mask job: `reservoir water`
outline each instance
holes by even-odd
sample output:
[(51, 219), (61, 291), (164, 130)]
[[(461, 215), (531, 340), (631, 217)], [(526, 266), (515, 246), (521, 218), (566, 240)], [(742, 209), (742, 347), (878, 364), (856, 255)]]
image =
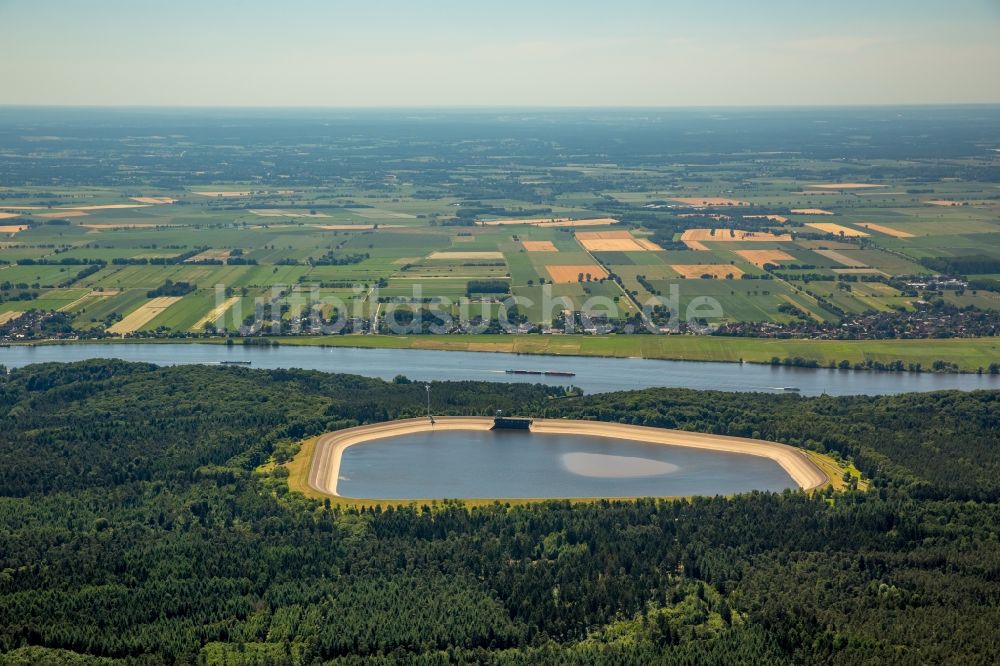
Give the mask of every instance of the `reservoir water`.
[(710, 495), (739, 493), (753, 490), (778, 491), (798, 486), (775, 461), (762, 457), (627, 441), (595, 436), (543, 434), (520, 431), (446, 431), (417, 433), (381, 439), (349, 447), (343, 453), (337, 490), (342, 496), (361, 499), (617, 497)]
[[(1000, 376), (965, 374), (893, 373), (797, 368), (770, 365), (566, 356), (518, 355), (502, 353), (302, 346), (259, 347), (206, 344), (143, 344), (139, 343), (18, 346), (0, 348), (0, 364), (12, 368), (34, 363), (75, 361), (93, 358), (112, 358), (166, 365), (248, 360), (254, 368), (298, 368), (357, 374), (388, 379), (400, 374), (416, 380), (467, 380), (541, 383), (578, 386), (588, 393), (629, 390), (653, 387), (676, 387), (730, 391), (780, 392), (782, 387), (797, 387), (803, 395), (873, 395), (951, 389), (1000, 389)], [(506, 374), (506, 369), (526, 369), (576, 373), (571, 377)]]

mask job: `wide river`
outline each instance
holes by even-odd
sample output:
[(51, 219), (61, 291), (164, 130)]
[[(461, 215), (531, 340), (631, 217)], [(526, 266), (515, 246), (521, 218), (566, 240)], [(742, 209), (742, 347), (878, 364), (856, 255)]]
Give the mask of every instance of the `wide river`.
[(416, 433), (376, 440), (346, 448), (342, 456), (337, 492), (344, 497), (366, 499), (478, 498), (634, 497), (639, 496), (680, 496), (730, 494), (754, 490), (775, 491), (798, 487), (788, 474), (773, 460), (761, 457), (635, 442), (592, 436), (545, 434), (511, 431), (448, 431)]
[[(121, 343), (0, 347), (0, 364), (12, 368), (40, 362), (65, 362), (96, 358), (113, 358), (166, 365), (249, 360), (254, 368), (299, 368), (356, 374), (389, 379), (401, 374), (416, 380), (474, 380), (508, 382), (538, 382), (556, 385), (575, 385), (590, 393), (657, 387), (677, 387), (745, 392), (750, 391), (778, 392), (784, 387), (796, 387), (805, 395), (889, 394), (950, 389), (1000, 389), (1000, 376), (965, 374), (893, 373), (778, 367), (767, 365), (566, 356), (545, 356), (402, 349), (329, 348), (285, 345), (273, 348), (195, 344), (140, 344)], [(506, 374), (506, 369), (549, 370), (577, 373), (572, 377)]]

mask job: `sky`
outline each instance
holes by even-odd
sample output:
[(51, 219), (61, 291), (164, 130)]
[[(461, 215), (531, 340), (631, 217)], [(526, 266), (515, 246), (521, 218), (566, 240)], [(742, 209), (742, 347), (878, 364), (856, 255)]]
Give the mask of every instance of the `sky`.
[(0, 105), (386, 107), (620, 107), (1000, 103), (1000, 0), (845, 0), (814, 2), (807, 0), (501, 0), (487, 3), (474, 0), (0, 0), (0, 27), (4, 35), (0, 60)]

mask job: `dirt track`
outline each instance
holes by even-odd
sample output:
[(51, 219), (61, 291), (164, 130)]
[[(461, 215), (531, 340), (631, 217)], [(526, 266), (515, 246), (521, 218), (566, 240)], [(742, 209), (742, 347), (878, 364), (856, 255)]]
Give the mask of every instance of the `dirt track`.
[[(531, 429), (535, 433), (590, 435), (635, 441), (765, 457), (776, 461), (803, 490), (811, 490), (827, 483), (829, 479), (801, 450), (779, 443), (751, 439), (603, 422), (554, 419), (535, 419)], [(424, 418), (402, 420), (357, 427), (325, 434), (317, 440), (309, 471), (308, 486), (321, 493), (338, 497), (337, 489), (343, 452), (350, 446), (381, 438), (435, 430), (489, 430), (493, 424), (493, 419), (482, 417), (437, 417), (433, 426)]]

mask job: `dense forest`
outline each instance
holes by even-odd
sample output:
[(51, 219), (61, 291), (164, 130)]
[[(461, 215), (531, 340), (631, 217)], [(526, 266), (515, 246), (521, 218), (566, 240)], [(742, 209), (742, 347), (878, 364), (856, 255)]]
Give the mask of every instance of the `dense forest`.
[(436, 413), (486, 415), (497, 409), (535, 416), (585, 418), (770, 438), (852, 459), (873, 482), (868, 492), (753, 493), (736, 497), (467, 507), (455, 502), (405, 507), (339, 508), (288, 492), (283, 468), (262, 464), (286, 454), (300, 438), (328, 430), (423, 413), (423, 385), (314, 372), (195, 366), (165, 368), (112, 361), (35, 365), (0, 376), (0, 664), (317, 664), (553, 664), (895, 664), (924, 663), (993, 664), (1000, 660), (1000, 505), (1000, 392), (936, 393), (887, 397), (807, 398), (795, 395), (736, 394), (667, 389), (581, 396), (546, 387), (466, 382), (434, 384)]

